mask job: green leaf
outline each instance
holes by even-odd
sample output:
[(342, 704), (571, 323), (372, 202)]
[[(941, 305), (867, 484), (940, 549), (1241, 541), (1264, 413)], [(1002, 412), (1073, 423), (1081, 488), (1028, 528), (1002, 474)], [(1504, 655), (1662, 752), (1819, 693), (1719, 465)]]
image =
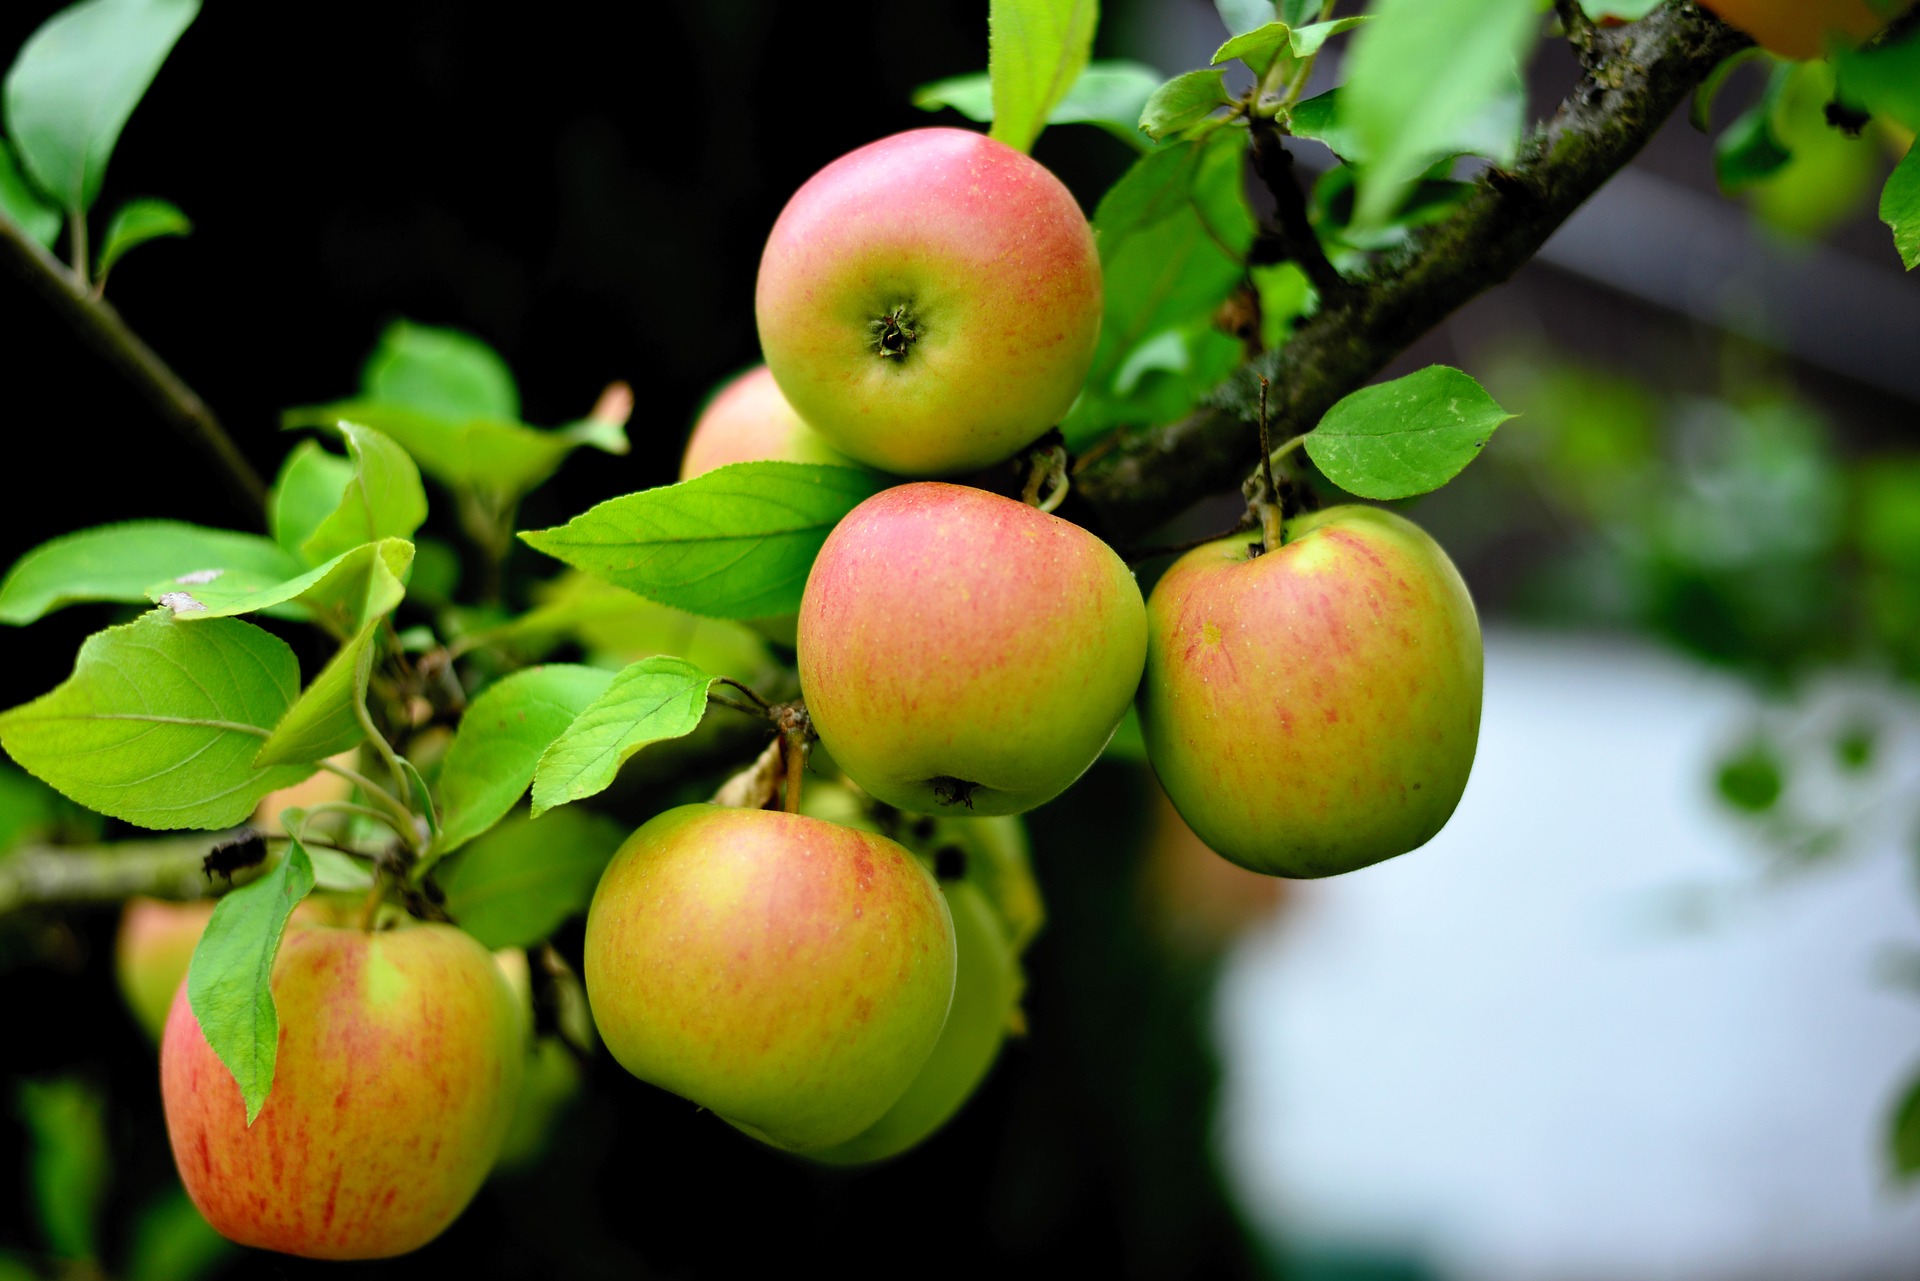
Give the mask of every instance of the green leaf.
[(1227, 105), (1231, 100), (1224, 87), (1224, 72), (1216, 70), (1200, 70), (1182, 74), (1161, 85), (1147, 101), (1139, 121), (1139, 128), (1156, 140), (1199, 123), (1218, 108)]
[(293, 701), (298, 688), (298, 662), (284, 641), (234, 618), (185, 625), (156, 610), (132, 623), (94, 634), (82, 645), (71, 678), (41, 698), (0, 714), (0, 745), (20, 765), (81, 805), (143, 827), (214, 829), (242, 822), (266, 793), (300, 781), (312, 772), (303, 766), (256, 769), (252, 759)]
[(90, 209), (99, 191), (104, 172), (122, 128), (181, 34), (197, 15), (200, 0), (87, 0), (58, 12), (35, 32), (21, 49), (6, 78), (3, 89), (7, 129), (36, 184), (70, 211)]
[(865, 470), (816, 464), (758, 462), (727, 465), (687, 481), (607, 500), (560, 527), (519, 535), (536, 549), (638, 594), (695, 613), (724, 618), (756, 618), (789, 614), (798, 608), (807, 573), (828, 532), (848, 512), (888, 483)]
[(237, 572), (208, 571), (169, 578), (148, 586), (148, 598), (170, 609), (179, 620), (192, 623), (271, 610), (295, 602), (318, 624), (339, 638), (351, 637), (370, 621), (393, 611), (404, 596), (404, 581), (413, 557), (413, 545), (402, 538), (387, 538), (346, 551), (310, 571), (285, 578)]
[(138, 245), (158, 238), (187, 236), (192, 231), (192, 224), (182, 211), (167, 201), (155, 199), (141, 199), (128, 202), (116, 212), (109, 224), (96, 269), (96, 281), (104, 281), (111, 269), (125, 253)]
[(1895, 246), (1906, 269), (1911, 270), (1920, 265), (1920, 145), (1910, 146), (1904, 158), (1893, 170), (1884, 186), (1878, 210), (1879, 216), (1892, 230)]
[(1764, 739), (1755, 739), (1722, 761), (1717, 768), (1715, 778), (1716, 791), (1728, 805), (1746, 814), (1762, 814), (1775, 806), (1784, 790), (1784, 766), (1776, 749)]
[(344, 419), (365, 424), (395, 439), (425, 472), (451, 488), (474, 491), (509, 502), (547, 480), (571, 451), (586, 445), (619, 455), (629, 450), (623, 425), (591, 419), (556, 430), (542, 430), (514, 422), (485, 419), (457, 420), (439, 418), (414, 408), (366, 400), (289, 410), (282, 418), (288, 427), (323, 425)]
[(456, 650), (463, 653), (481, 644), (505, 644), (530, 657), (539, 657), (569, 638), (577, 640), (598, 665), (619, 665), (656, 654), (677, 654), (708, 670), (746, 680), (767, 669), (773, 663), (764, 638), (750, 627), (733, 621), (699, 617), (647, 599), (587, 574), (569, 571), (536, 589), (537, 607), (499, 625), (460, 637)]
[(1688, 118), (1693, 127), (1703, 133), (1710, 132), (1713, 109), (1721, 92), (1738, 69), (1754, 61), (1769, 62), (1772, 56), (1756, 46), (1750, 46), (1722, 60), (1711, 69), (1695, 90), (1689, 109)]
[(1582, 9), (1590, 19), (1599, 22), (1611, 19), (1622, 22), (1638, 21), (1660, 5), (1664, 0), (1579, 0)]
[(211, 1272), (222, 1260), (238, 1249), (210, 1227), (181, 1188), (173, 1187), (161, 1193), (140, 1212), (128, 1253), (124, 1281), (193, 1281)]
[(1475, 458), (1501, 423), (1512, 417), (1471, 377), (1448, 366), (1431, 366), (1399, 379), (1359, 390), (1340, 400), (1306, 438), (1306, 451), (1325, 476), (1350, 493), (1369, 499), (1390, 500), (1424, 493), (1442, 486)]
[(1352, 133), (1366, 159), (1359, 175), (1355, 222), (1363, 227), (1384, 223), (1419, 177), (1436, 159), (1467, 151), (1510, 164), (1522, 121), (1510, 108), (1521, 64), (1540, 31), (1539, 9), (1533, 0), (1378, 0), (1371, 10), (1374, 19), (1359, 33), (1348, 52), (1339, 100), (1341, 124)]
[(468, 707), (440, 768), (441, 834), (433, 849), (437, 856), (449, 853), (493, 826), (511, 810), (531, 784), (543, 752), (613, 683), (613, 673), (579, 665), (554, 664), (520, 670), (488, 687)]
[(98, 1224), (113, 1166), (106, 1133), (105, 1102), (97, 1090), (78, 1079), (70, 1077), (43, 1081), (20, 1080), (15, 1105), (31, 1141), (28, 1170), (33, 1202), (49, 1253), (62, 1260), (85, 1261), (98, 1259)]
[(417, 467), (407, 451), (379, 431), (344, 420), (338, 424), (354, 469), (339, 506), (327, 516), (301, 546), (301, 555), (315, 564), (367, 543), (389, 538), (411, 539), (427, 515), (427, 503)]
[(1097, 0), (991, 0), (989, 11), (989, 70), (994, 121), (990, 136), (1019, 151), (1030, 151), (1054, 106), (1064, 98), (1088, 64), (1099, 10)]
[(627, 826), (584, 808), (561, 809), (534, 823), (524, 813), (508, 818), (444, 864), (436, 879), (445, 893), (445, 907), (456, 922), (488, 948), (526, 947), (545, 939), (568, 917), (585, 911), (606, 864), (630, 831)]
[(146, 603), (146, 589), (158, 580), (217, 571), (277, 580), (298, 573), (301, 566), (273, 542), (257, 535), (217, 530), (175, 521), (136, 521), (84, 530), (40, 545), (17, 561), (0, 584), (0, 622), (23, 626), (67, 605), (93, 601)]
[(1906, 1089), (1892, 1117), (1888, 1135), (1888, 1150), (1893, 1173), (1900, 1182), (1909, 1182), (1920, 1173), (1920, 1076), (1916, 1076)]
[(336, 850), (318, 847), (307, 852), (314, 869), (316, 889), (340, 892), (363, 892), (371, 889), (375, 880), (372, 868), (367, 863)]
[(0, 759), (0, 855), (29, 839), (42, 835), (57, 826), (60, 820), (59, 808), (62, 803), (49, 787)]
[(254, 759), (256, 767), (295, 764), (314, 764), (355, 747), (367, 739), (357, 712), (368, 685), (374, 653), (375, 626), (369, 626), (344, 644), (283, 717)]
[(284, 461), (268, 498), (268, 525), (274, 540), (292, 556), (300, 556), (302, 547), (332, 513), (340, 507), (355, 470), (353, 461), (327, 451), (318, 441), (302, 440)]
[(531, 814), (537, 818), (550, 809), (599, 793), (612, 783), (621, 765), (642, 748), (652, 743), (685, 736), (697, 728), (705, 714), (709, 689), (717, 678), (682, 658), (660, 654), (634, 663), (619, 673), (605, 691), (589, 705), (541, 755), (533, 781)]
[(266, 875), (220, 899), (188, 966), (187, 989), (192, 1011), (208, 1044), (231, 1073), (242, 1094), (249, 1128), (264, 1105), (273, 1081), (277, 1056), (278, 1020), (270, 983), (287, 920), (315, 884), (313, 867), (302, 844), (290, 838), (286, 854)]
[(1357, 15), (1293, 28), (1289, 34), (1290, 53), (1298, 59), (1316, 55), (1328, 39), (1360, 27), (1370, 20), (1368, 15)]
[(1101, 198), (1093, 221), (1103, 258), (1116, 249), (1121, 239), (1191, 209), (1192, 189), (1210, 139), (1174, 142), (1157, 148), (1137, 160)]
[(369, 401), (415, 410), (428, 416), (455, 421), (474, 419), (517, 420), (520, 410), (518, 393), (512, 375), (502, 358), (483, 341), (459, 331), (396, 321), (387, 328), (362, 371), (362, 394)]
[[(1137, 62), (1116, 60), (1090, 62), (1064, 98), (1046, 116), (1047, 125), (1082, 123), (1095, 125), (1136, 147), (1146, 145), (1137, 123), (1148, 99), (1164, 78), (1157, 70)], [(914, 92), (912, 104), (928, 112), (948, 107), (977, 122), (990, 122), (993, 118), (990, 78), (984, 72), (929, 83)]]
[(1336, 88), (1299, 102), (1292, 108), (1288, 120), (1288, 130), (1294, 135), (1320, 142), (1349, 164), (1363, 161), (1362, 141), (1358, 134), (1345, 124), (1339, 107), (1340, 91)]
[(1793, 64), (1777, 63), (1773, 68), (1761, 97), (1753, 106), (1732, 121), (1714, 142), (1714, 162), (1716, 177), (1722, 190), (1730, 194), (1749, 187), (1783, 169), (1792, 160), (1792, 153), (1776, 132), (1774, 126), (1776, 112), (1793, 74)]
[(1835, 49), (1832, 59), (1838, 79), (1838, 96), (1847, 103), (1873, 114), (1891, 119), (1911, 130), (1920, 130), (1920, 31), (1909, 30), (1900, 41), (1871, 47)]
[(428, 785), (417, 767), (407, 758), (399, 757), (399, 766), (409, 782), (410, 796), (405, 798), (425, 819), (430, 841), (439, 841), (441, 832), (437, 808)]
[(1244, 33), (1235, 35), (1221, 45), (1212, 56), (1210, 65), (1215, 66), (1237, 59), (1243, 62), (1258, 75), (1265, 75), (1277, 52), (1284, 48), (1290, 49), (1291, 28), (1284, 22), (1274, 21)]
[(1272, 0), (1215, 0), (1216, 8), (1224, 24), (1231, 35), (1238, 35), (1254, 30), (1275, 20), (1277, 11)]
[(0, 139), (0, 214), (10, 218), (29, 238), (50, 249), (58, 237), (62, 224), (62, 215), (58, 206), (44, 199), (21, 168), (16, 154), (4, 139)]

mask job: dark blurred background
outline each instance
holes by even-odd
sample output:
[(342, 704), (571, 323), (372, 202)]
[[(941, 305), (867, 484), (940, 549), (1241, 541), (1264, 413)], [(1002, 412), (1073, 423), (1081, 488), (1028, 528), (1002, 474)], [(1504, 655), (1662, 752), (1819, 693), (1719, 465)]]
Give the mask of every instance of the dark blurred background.
[[(553, 524), (604, 498), (672, 479), (691, 415), (715, 381), (757, 359), (750, 300), (760, 243), (787, 196), (823, 163), (868, 140), (931, 120), (908, 104), (914, 86), (985, 65), (985, 5), (974, 0), (808, 6), (705, 0), (625, 10), (561, 0), (504, 20), (449, 0), (392, 0), (294, 16), (273, 7), (213, 4), (188, 31), (123, 134), (100, 206), (148, 194), (176, 202), (197, 224), (191, 238), (146, 247), (114, 272), (113, 303), (219, 414), (264, 475), (284, 453), (279, 410), (348, 395), (377, 334), (396, 317), (468, 330), (499, 349), (517, 375), (529, 423), (577, 419), (614, 378), (635, 389), (631, 456), (578, 455), (524, 506), (521, 528)], [(725, 1276), (812, 1264), (865, 1273), (1357, 1278), (1429, 1276), (1422, 1250), (1354, 1233), (1361, 1246), (1319, 1249), (1229, 1194), (1217, 1148), (1214, 980), (1233, 932), (1275, 904), (1237, 884), (1169, 889), (1167, 826), (1140, 766), (1109, 762), (1030, 823), (1052, 919), (1029, 959), (1028, 1038), (1014, 1043), (963, 1118), (916, 1153), (874, 1172), (824, 1173), (765, 1151), (600, 1060), (540, 1163), (493, 1180), (455, 1228), (417, 1257), (354, 1269), (368, 1275)], [(1655, 534), (1696, 509), (1699, 487), (1639, 484), (1679, 452), (1709, 484), (1748, 484), (1754, 503), (1700, 516), (1714, 529), (1803, 526), (1825, 509), (1772, 487), (1780, 467), (1812, 468), (1841, 492), (1852, 461), (1915, 447), (1920, 306), (1869, 206), (1893, 153), (1872, 137), (1785, 193), (1738, 205), (1714, 192), (1710, 139), (1679, 120), (1515, 281), (1468, 307), (1398, 365), (1456, 363), (1528, 414), (1466, 479), (1419, 510), (1460, 562), (1492, 626), (1549, 623), (1659, 640), (1774, 691), (1820, 660), (1846, 606), (1796, 587), (1785, 620), (1749, 607), (1781, 584), (1831, 580), (1860, 559), (1848, 539), (1750, 543), (1731, 562)], [(0, 519), (0, 562), (71, 529), (144, 516), (243, 526), (246, 519), (140, 400), (16, 285), (0, 284), (16, 467)], [(144, 1208), (173, 1187), (150, 1050), (108, 981), (114, 915), (101, 912), (0, 942), (0, 1080), (78, 1073), (108, 1100), (110, 1258), (124, 1257)], [(1108, 2), (1097, 50), (1175, 71), (1204, 64), (1222, 33), (1205, 0)], [(106, 612), (76, 608), (6, 636), (0, 706), (52, 686)], [(1134, 153), (1095, 128), (1055, 128), (1037, 149), (1090, 209)], [(0, 1117), (0, 1247), (35, 1243), (26, 1120)], [(1797, 418), (1758, 463), (1723, 442), (1757, 439), (1742, 416), (1782, 404)], [(27, 0), (0, 8), (0, 56), (8, 56), (58, 4)], [(236, 1252), (210, 1265), (220, 1277), (308, 1275), (316, 1265)], [(1536, 105), (1549, 107), (1572, 81), (1572, 61), (1549, 44), (1531, 72)], [(1686, 787), (1710, 798), (1716, 762), (1703, 756)], [(1758, 91), (1748, 76), (1724, 100), (1729, 115)]]

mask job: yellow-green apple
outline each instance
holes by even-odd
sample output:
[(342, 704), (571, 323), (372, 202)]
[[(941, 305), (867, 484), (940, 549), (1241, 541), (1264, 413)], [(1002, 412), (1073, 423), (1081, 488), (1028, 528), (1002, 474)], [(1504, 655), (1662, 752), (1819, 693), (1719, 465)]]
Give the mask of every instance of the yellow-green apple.
[(866, 1164), (902, 1153), (932, 1135), (964, 1105), (989, 1071), (1010, 1028), (1015, 1024), (1023, 980), (1014, 951), (990, 901), (978, 887), (965, 879), (941, 883), (955, 930), (957, 969), (953, 999), (940, 1039), (907, 1090), (879, 1120), (849, 1141), (811, 1154), (812, 1158), (830, 1165)]
[(115, 970), (121, 992), (136, 1021), (157, 1042), (162, 1034), (176, 991), (215, 906), (212, 899), (172, 902), (138, 896), (125, 903), (115, 943)]
[(1133, 575), (1115, 553), (1087, 530), (1016, 501), (962, 486), (923, 481), (886, 490), (858, 505), (829, 534), (808, 576), (801, 607), (797, 649), (801, 690), (819, 738), (840, 768), (868, 794), (907, 811), (993, 815), (1029, 810), (1063, 791), (1093, 762), (1115, 730), (1138, 686), (1146, 647), (1145, 609)]
[(955, 949), (952, 921), (937, 885), (912, 854), (883, 836), (797, 814), (690, 804), (659, 815), (638, 829), (613, 856), (591, 902), (585, 936), (584, 977), (595, 1024), (613, 1057), (636, 1076), (687, 1098), (765, 1142), (802, 1153), (844, 1142), (874, 1123), (907, 1089), (939, 1038), (954, 991)]
[(1074, 400), (1091, 364), (1102, 308), (1100, 266), (1090, 228), (1072, 195), (1047, 169), (981, 133), (932, 127), (887, 137), (839, 158), (806, 182), (784, 208), (765, 245), (757, 283), (756, 312), (763, 353), (781, 389), (800, 416), (841, 452), (881, 469), (910, 476), (952, 474), (1008, 459), (1060, 420)]
[(1149, 758), (1180, 815), (1210, 849), (1257, 872), (1310, 878), (1350, 871), (1417, 848), (1443, 828), (1464, 790), (1476, 747), (1481, 708), (1483, 656), (1478, 622), (1467, 589), (1444, 551), (1416, 525), (1383, 510), (1350, 504), (1288, 521), (1285, 544), (1256, 558), (1245, 535), (1221, 540), (1189, 552), (1166, 572), (1149, 600), (1149, 651), (1139, 710)]
[(828, 445), (823, 438), (804, 423), (787, 402), (766, 366), (758, 365), (728, 382), (713, 395), (698, 417), (683, 454), (679, 476), (683, 481), (728, 464), (757, 461), (783, 461), (851, 466), (857, 464)]
[(442, 1232), (469, 1202), (495, 1160), (516, 1104), (525, 1057), (523, 1022), (508, 984), (485, 947), (450, 925), (416, 924), (378, 932), (322, 926), (288, 931), (270, 981), (280, 1025), (272, 1091), (250, 1127), (238, 1086), (203, 1037), (183, 983), (174, 999), (161, 1050), (161, 1084), (169, 1138), (181, 1178), (191, 1199), (214, 1229), (240, 1244), (321, 1259), (386, 1258), (416, 1249)]

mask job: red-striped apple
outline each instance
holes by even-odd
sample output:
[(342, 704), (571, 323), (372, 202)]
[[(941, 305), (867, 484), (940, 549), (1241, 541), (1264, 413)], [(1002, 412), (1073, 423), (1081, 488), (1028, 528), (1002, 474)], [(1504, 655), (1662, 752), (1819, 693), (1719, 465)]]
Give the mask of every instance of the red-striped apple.
[(842, 453), (881, 469), (912, 477), (953, 474), (1006, 460), (1058, 422), (1074, 401), (1091, 364), (1103, 306), (1099, 260), (1087, 221), (1071, 194), (1044, 166), (980, 133), (929, 127), (885, 138), (839, 158), (806, 182), (784, 208), (764, 248), (756, 291), (756, 313), (764, 356), (781, 389), (800, 416)]
[(1463, 794), (1475, 752), (1481, 709), (1483, 656), (1477, 618), (1465, 585), (1442, 549), (1413, 523), (1383, 510), (1349, 504), (1288, 521), (1285, 544), (1255, 558), (1244, 534), (1199, 547), (1174, 564), (1156, 586), (1148, 605), (1150, 647), (1139, 709), (1149, 758), (1180, 815), (1211, 849), (1252, 870), (1291, 877), (1317, 877), (1354, 870), (1416, 848), (1438, 834)]
[(835, 763), (869, 795), (914, 812), (991, 815), (1023, 812), (1059, 794), (1085, 771), (1110, 739), (1138, 687), (1146, 650), (1146, 617), (1138, 586), (1124, 562), (1091, 532), (1020, 502), (963, 486), (928, 482), (897, 486), (864, 501), (835, 527), (816, 558), (805, 587), (798, 631), (799, 683), (815, 728)]

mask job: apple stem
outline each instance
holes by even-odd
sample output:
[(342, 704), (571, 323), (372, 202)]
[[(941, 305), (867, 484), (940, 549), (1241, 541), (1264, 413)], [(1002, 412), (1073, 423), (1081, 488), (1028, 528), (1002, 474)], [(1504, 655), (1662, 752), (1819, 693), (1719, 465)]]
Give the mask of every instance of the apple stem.
[(1260, 455), (1260, 492), (1254, 496), (1251, 505), (1258, 518), (1262, 532), (1262, 552), (1271, 552), (1283, 546), (1286, 540), (1283, 510), (1280, 505), (1279, 491), (1273, 477), (1268, 402), (1270, 382), (1261, 374), (1257, 424)]
[(373, 932), (379, 909), (385, 897), (386, 887), (384, 870), (377, 867), (374, 873), (374, 883), (362, 906), (359, 916), (359, 927), (366, 932)]
[(1030, 471), (1022, 493), (1022, 501), (1044, 513), (1053, 513), (1064, 500), (1071, 486), (1068, 455), (1064, 445), (1057, 441), (1042, 448), (1034, 448), (1030, 454)]
[(779, 729), (783, 772), (783, 809), (789, 813), (798, 813), (800, 808), (803, 777), (811, 743), (816, 736), (803, 701), (795, 700), (775, 708), (773, 714)]

